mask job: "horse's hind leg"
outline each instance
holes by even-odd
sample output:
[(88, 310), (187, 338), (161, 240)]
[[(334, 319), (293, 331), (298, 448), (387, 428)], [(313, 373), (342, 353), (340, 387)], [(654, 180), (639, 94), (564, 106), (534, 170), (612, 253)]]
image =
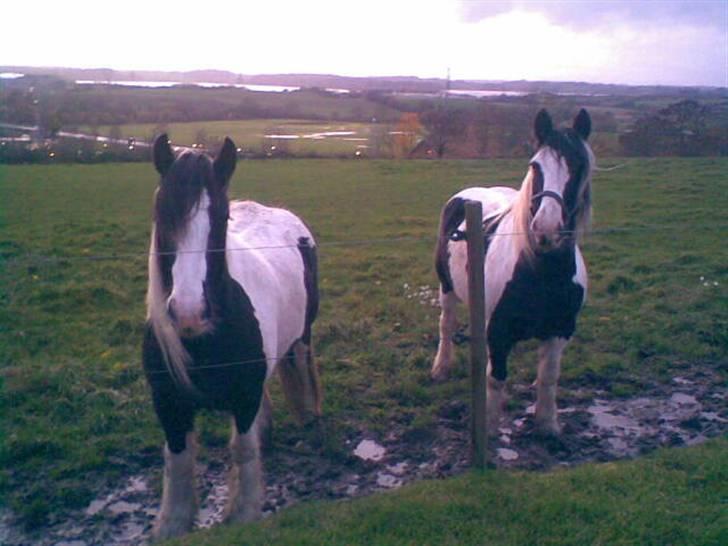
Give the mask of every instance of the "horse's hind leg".
[(194, 472), (197, 448), (196, 438), (193, 430), (193, 410), (176, 407), (165, 407), (163, 403), (155, 405), (167, 437), (167, 442), (164, 449), (164, 463), (163, 494), (160, 510), (153, 528), (153, 536), (157, 541), (181, 535), (192, 529), (197, 511), (197, 498)]
[(261, 448), (264, 451), (269, 450), (272, 446), (272, 404), (267, 386), (264, 389), (258, 419), (258, 425)]
[(314, 421), (321, 416), (321, 389), (318, 371), (312, 352), (311, 346), (299, 339), (293, 346), (290, 352), (280, 363), (278, 367), (280, 380), (287, 400), (299, 422), (304, 425)]
[(446, 379), (452, 367), (453, 351), (453, 344), (452, 339), (457, 327), (456, 309), (457, 299), (453, 291), (444, 293), (441, 286), (440, 295), (441, 310), (439, 322), (439, 333), (440, 337), (437, 354), (433, 363), (431, 371), (431, 376), (434, 380), (439, 381)]
[(231, 467), (228, 478), (228, 489), (229, 497), (223, 516), (224, 522), (248, 522), (260, 519), (264, 495), (260, 455), (259, 420), (261, 416), (261, 410), (247, 431), (243, 433), (238, 430), (237, 421), (233, 417), (231, 439), (229, 444), (231, 456)]
[(557, 417), (556, 392), (560, 371), (560, 366), (562, 354), (567, 342), (565, 338), (550, 338), (542, 343), (539, 348), (539, 356), (537, 386), (537, 396), (535, 420), (537, 425), (542, 431), (554, 434), (558, 434), (560, 430)]

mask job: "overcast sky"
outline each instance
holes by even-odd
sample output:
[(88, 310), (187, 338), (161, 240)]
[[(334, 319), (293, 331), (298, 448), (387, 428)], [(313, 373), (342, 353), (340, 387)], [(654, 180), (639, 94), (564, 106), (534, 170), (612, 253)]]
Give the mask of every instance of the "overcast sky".
[(513, 0), (251, 0), (194, 2), (157, 0), (43, 0), (23, 1), (7, 0), (0, 7), (3, 22), (0, 37), (0, 65), (103, 67), (122, 69), (181, 70), (215, 68), (246, 74), (275, 73), (322, 73), (359, 76), (410, 75), (424, 77), (444, 77), (449, 67), (454, 79), (513, 80), (572, 80), (612, 83), (728, 86), (728, 0)]

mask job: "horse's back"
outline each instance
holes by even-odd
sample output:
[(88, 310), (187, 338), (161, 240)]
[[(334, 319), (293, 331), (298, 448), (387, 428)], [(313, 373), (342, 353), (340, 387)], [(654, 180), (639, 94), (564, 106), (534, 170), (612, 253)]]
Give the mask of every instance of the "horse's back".
[(305, 281), (307, 263), (302, 254), (304, 248), (313, 248), (315, 244), (312, 234), (301, 219), (288, 210), (265, 206), (252, 201), (235, 201), (230, 203), (230, 218), (228, 223), (227, 254), (228, 269), (234, 280), (238, 282), (251, 300), (263, 335), (266, 355), (269, 360), (269, 370), (274, 362), (285, 354), (293, 343), (302, 336), (306, 325), (306, 313), (308, 297)]
[(253, 201), (231, 201), (230, 206), (230, 218), (228, 224), (228, 237), (246, 246), (279, 245), (297, 245), (301, 237), (307, 238), (313, 244), (312, 235), (302, 220), (293, 213), (285, 209), (265, 206)]
[(483, 206), (483, 217), (486, 218), (497, 214), (504, 210), (511, 204), (517, 193), (516, 189), (502, 186), (493, 186), (491, 187), (473, 187), (462, 190), (450, 198), (450, 201), (457, 199), (465, 201), (480, 201)]

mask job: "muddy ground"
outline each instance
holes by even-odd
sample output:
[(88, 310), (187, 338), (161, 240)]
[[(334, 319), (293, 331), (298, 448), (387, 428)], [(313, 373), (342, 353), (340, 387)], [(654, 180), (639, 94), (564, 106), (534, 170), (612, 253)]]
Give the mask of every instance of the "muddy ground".
[[(718, 373), (696, 368), (675, 377), (669, 385), (656, 383), (646, 388), (641, 397), (624, 399), (609, 398), (606, 392), (594, 388), (560, 389), (559, 411), (563, 432), (561, 438), (543, 437), (534, 431), (532, 419), (534, 388), (516, 385), (511, 388), (512, 408), (505, 419), (498, 438), (490, 442), (491, 460), (497, 467), (540, 470), (592, 461), (605, 461), (638, 456), (658, 447), (692, 445), (728, 431), (728, 391)], [(361, 429), (345, 440), (347, 456), (327, 457), (304, 442), (293, 439), (290, 445), (278, 446), (265, 459), (267, 491), (264, 512), (270, 514), (304, 500), (317, 499), (344, 499), (396, 488), (416, 480), (449, 477), (468, 469), (468, 431), (469, 407), (465, 401), (450, 401), (439, 408), (435, 427), (416, 429), (402, 425), (393, 425), (386, 437), (379, 437)], [(27, 535), (15, 524), (11, 512), (0, 512), (0, 543), (11, 546), (34, 545), (84, 546), (96, 544), (125, 545), (146, 544), (159, 501), (158, 489), (160, 468), (156, 467), (126, 479), (119, 488), (103, 491), (83, 510), (78, 511), (65, 520)], [(227, 455), (223, 449), (209, 451), (208, 462), (197, 465), (201, 507), (198, 526), (206, 527), (218, 522), (226, 496), (225, 476)]]

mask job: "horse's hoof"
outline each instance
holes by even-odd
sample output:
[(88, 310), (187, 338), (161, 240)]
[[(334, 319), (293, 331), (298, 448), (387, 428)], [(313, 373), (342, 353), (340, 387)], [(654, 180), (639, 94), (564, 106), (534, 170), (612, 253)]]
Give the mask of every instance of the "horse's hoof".
[(166, 540), (181, 536), (190, 532), (193, 527), (193, 522), (188, 520), (177, 519), (173, 520), (169, 520), (155, 524), (152, 534), (152, 539), (154, 542)]
[(557, 420), (540, 421), (537, 419), (535, 424), (537, 431), (541, 434), (547, 436), (558, 437), (562, 434), (562, 429)]
[(500, 417), (494, 419), (490, 419), (486, 417), (486, 434), (489, 439), (493, 439), (498, 438), (500, 434), (499, 430), (501, 421)]
[(430, 374), (431, 380), (436, 383), (440, 383), (444, 382), (448, 379), (449, 375), (449, 371), (442, 367), (433, 367), (433, 368)]
[(321, 416), (314, 416), (312, 419), (308, 420), (304, 426), (304, 434), (312, 448), (319, 451), (324, 445), (326, 437), (325, 425)]
[(223, 523), (228, 524), (242, 524), (251, 523), (262, 519), (262, 512), (258, 509), (250, 509), (246, 510), (233, 511), (230, 511), (223, 516)]

